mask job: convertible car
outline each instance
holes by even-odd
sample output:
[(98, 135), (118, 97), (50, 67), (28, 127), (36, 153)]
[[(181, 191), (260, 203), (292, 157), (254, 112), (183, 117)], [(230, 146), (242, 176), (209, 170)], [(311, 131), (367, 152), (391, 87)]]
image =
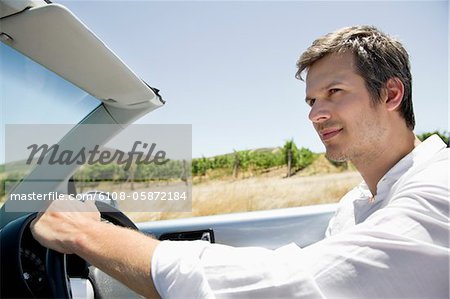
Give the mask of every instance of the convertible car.
[[(1, 94), (4, 110), (2, 116), (2, 132), (15, 132), (12, 138), (21, 139), (20, 125), (49, 124), (69, 124), (66, 131), (48, 135), (61, 145), (69, 148), (77, 146), (75, 142), (81, 138), (102, 145), (142, 116), (165, 105), (158, 90), (142, 80), (76, 17), (64, 6), (45, 0), (0, 0), (0, 43), (2, 89)], [(0, 298), (124, 298), (141, 297), (120, 283), (77, 256), (66, 256), (43, 247), (33, 239), (29, 229), (30, 224), (40, 207), (27, 203), (28, 210), (15, 206), (6, 193), (6, 201), (0, 210), (1, 279)], [(202, 240), (236, 246), (259, 246), (273, 249), (294, 241), (300, 246), (306, 246), (323, 238), (328, 222), (337, 207), (333, 204), (305, 207), (161, 221), (134, 223), (114, 205), (98, 200), (98, 206), (105, 221), (139, 230), (162, 240)], [(15, 177), (14, 193), (25, 194), (57, 192), (71, 194), (80, 194), (71, 178), (81, 165), (47, 165), (43, 163), (29, 166), (24, 177)], [(82, 129), (85, 124), (103, 124), (109, 128), (92, 126), (90, 130)], [(3, 136), (2, 142), (8, 141), (8, 136)], [(11, 124), (16, 127), (4, 129)]]

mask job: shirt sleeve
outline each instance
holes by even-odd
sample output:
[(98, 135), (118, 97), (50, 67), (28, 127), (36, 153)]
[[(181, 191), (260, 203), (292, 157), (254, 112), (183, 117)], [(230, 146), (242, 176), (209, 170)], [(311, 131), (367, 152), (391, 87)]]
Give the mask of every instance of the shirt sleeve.
[(213, 244), (203, 241), (163, 241), (158, 246), (155, 252), (152, 264), (152, 275), (155, 286), (162, 298), (280, 298), (296, 296), (302, 296), (302, 298), (319, 298), (323, 297), (313, 278), (308, 272), (302, 271), (294, 264), (292, 258), (299, 260), (301, 249), (293, 243), (275, 250), (253, 247), (238, 248), (219, 244)]
[(449, 298), (449, 267), (450, 263), (449, 236), (449, 206), (448, 163), (442, 163), (408, 179), (397, 188), (388, 205), (370, 215), (364, 222), (303, 249), (293, 243), (275, 250), (259, 248), (237, 248), (199, 241), (191, 242), (163, 242), (157, 247), (152, 263), (152, 274), (156, 288), (163, 298), (380, 298)]

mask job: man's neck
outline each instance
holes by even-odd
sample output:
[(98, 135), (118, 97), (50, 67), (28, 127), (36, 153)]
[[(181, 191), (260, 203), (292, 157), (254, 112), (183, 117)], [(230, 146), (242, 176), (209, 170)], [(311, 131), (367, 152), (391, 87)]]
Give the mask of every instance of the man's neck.
[(415, 148), (420, 142), (410, 130), (410, 134), (402, 135), (405, 137), (401, 138), (397, 137), (390, 140), (390, 142), (385, 144), (377, 150), (377, 154), (370, 157), (362, 156), (351, 161), (359, 172), (368, 186), (373, 196), (375, 196), (377, 192), (377, 185), (381, 178), (398, 162)]

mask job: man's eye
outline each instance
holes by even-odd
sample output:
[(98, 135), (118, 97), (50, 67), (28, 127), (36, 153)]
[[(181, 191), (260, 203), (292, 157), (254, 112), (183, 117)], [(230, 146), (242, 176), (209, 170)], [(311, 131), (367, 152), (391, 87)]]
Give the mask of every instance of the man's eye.
[(314, 104), (316, 100), (317, 99), (312, 98), (314, 99), (307, 99), (306, 102), (311, 108)]
[(328, 91), (330, 92), (328, 93), (333, 94), (337, 92), (341, 90), (337, 88), (333, 88)]

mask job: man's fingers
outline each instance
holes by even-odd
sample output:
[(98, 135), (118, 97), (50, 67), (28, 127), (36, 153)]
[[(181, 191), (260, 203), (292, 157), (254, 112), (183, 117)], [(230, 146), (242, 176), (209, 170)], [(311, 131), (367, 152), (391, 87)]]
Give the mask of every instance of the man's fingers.
[(30, 225), (31, 232), (35, 239), (43, 246), (65, 253), (72, 253), (71, 245), (73, 245), (74, 239), (77, 235), (83, 232), (87, 225), (93, 221), (100, 221), (100, 214), (95, 204), (95, 200), (88, 200), (84, 202), (78, 200), (68, 195), (56, 200), (52, 201), (44, 212), (39, 212)]

